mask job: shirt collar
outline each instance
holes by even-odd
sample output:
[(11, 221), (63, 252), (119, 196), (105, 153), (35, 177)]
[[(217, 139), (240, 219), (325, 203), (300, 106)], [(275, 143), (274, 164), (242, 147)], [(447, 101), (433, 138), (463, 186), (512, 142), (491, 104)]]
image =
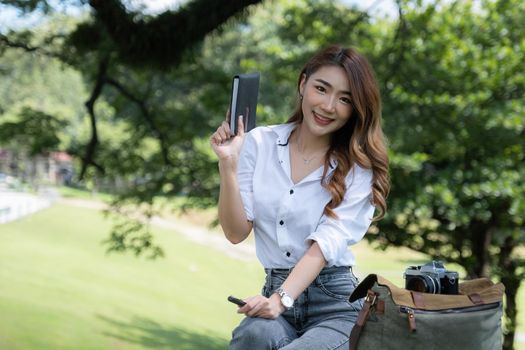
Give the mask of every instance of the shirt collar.
[(276, 141), (275, 141), (278, 146), (287, 146), (289, 141), (290, 136), (293, 130), (296, 128), (297, 124), (295, 123), (288, 123), (284, 124), (276, 125), (270, 127), (276, 134)]
[[(296, 127), (298, 123), (285, 123), (287, 124), (282, 124), (270, 126), (270, 127), (276, 134), (276, 139), (275, 143), (279, 146), (288, 146), (290, 136), (292, 132)], [(332, 155), (330, 158), (330, 172), (336, 168), (338, 164), (336, 158)]]

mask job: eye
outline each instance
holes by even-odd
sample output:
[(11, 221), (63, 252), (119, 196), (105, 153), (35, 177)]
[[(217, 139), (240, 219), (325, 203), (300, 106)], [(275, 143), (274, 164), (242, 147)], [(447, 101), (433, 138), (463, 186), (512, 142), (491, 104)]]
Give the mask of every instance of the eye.
[(350, 104), (348, 105), (352, 104), (352, 102), (350, 98), (346, 97), (343, 97), (339, 100), (345, 104)]
[(320, 92), (326, 92), (326, 91), (325, 87), (320, 85), (316, 85), (315, 88), (317, 90)]

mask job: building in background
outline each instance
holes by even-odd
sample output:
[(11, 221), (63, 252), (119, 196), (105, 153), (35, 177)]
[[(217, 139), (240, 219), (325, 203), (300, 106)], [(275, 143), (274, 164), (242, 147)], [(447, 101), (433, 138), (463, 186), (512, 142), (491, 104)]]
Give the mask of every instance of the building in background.
[(5, 180), (8, 176), (21, 180), (19, 181), (35, 184), (70, 185), (74, 174), (73, 167), (73, 157), (66, 152), (61, 151), (51, 152), (45, 155), (29, 156), (25, 153), (10, 149), (0, 149), (0, 173)]

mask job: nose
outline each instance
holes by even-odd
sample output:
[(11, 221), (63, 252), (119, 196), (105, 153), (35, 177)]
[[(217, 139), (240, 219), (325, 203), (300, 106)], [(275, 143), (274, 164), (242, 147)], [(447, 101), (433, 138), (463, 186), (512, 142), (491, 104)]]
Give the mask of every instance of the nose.
[(322, 104), (321, 107), (323, 110), (324, 111), (330, 113), (334, 113), (337, 100), (336, 101), (336, 96), (330, 94), (326, 94), (328, 95), (325, 95), (325, 99)]

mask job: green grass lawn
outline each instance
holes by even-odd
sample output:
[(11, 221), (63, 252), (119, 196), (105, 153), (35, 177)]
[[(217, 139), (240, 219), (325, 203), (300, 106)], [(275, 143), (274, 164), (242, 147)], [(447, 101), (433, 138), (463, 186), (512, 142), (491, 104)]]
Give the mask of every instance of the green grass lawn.
[(263, 274), (257, 263), (240, 263), (208, 247), (196, 245), (171, 232), (155, 230), (167, 253), (166, 259), (152, 261), (128, 255), (105, 255), (101, 241), (107, 237), (109, 224), (97, 211), (57, 205), (32, 216), (0, 227), (0, 349), (136, 349), (155, 348), (178, 349), (224, 349), (233, 326), (241, 319), (234, 306), (225, 300), (228, 294), (249, 295), (259, 292)]
[[(229, 294), (244, 297), (258, 293), (263, 282), (263, 272), (257, 261), (238, 261), (212, 248), (192, 243), (174, 232), (156, 229), (156, 236), (165, 250), (166, 258), (152, 261), (130, 255), (105, 255), (105, 248), (101, 243), (108, 235), (110, 224), (97, 210), (56, 205), (29, 217), (0, 226), (0, 349), (179, 349), (226, 349), (232, 328), (242, 319), (235, 311), (236, 307), (225, 300)], [(402, 273), (407, 265), (424, 262), (426, 257), (405, 250), (391, 249), (386, 252), (373, 251), (362, 242), (356, 248), (359, 264), (355, 271), (362, 277), (372, 272), (381, 274), (398, 284), (402, 284)], [(520, 300), (524, 300), (523, 288)]]

